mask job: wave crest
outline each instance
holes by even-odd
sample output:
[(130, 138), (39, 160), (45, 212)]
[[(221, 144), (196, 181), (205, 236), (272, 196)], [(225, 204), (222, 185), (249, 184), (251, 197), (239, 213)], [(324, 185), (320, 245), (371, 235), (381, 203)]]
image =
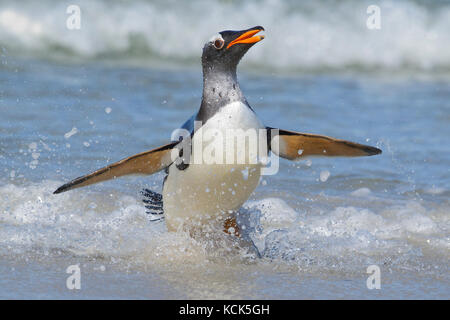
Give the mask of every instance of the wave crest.
[(365, 69), (399, 69), (404, 68), (424, 70), (450, 69), (450, 5), (432, 1), (426, 6), (417, 2), (395, 1), (381, 1), (381, 31), (369, 30), (366, 26), (368, 1), (351, 0), (342, 1), (338, 3), (325, 0), (303, 3), (294, 1), (252, 0), (243, 3), (231, 1), (210, 1), (198, 0), (180, 3), (173, 1), (138, 1), (133, 3), (118, 1), (104, 1), (94, 2), (83, 0), (77, 2), (81, 9), (81, 29), (71, 31), (66, 28), (66, 4), (48, 0), (38, 3), (27, 1), (18, 3), (13, 1), (0, 3), (0, 46), (11, 55), (21, 54), (43, 57), (76, 57), (84, 59), (112, 58), (127, 61), (131, 59), (146, 62), (165, 61), (183, 63), (198, 63), (204, 41), (219, 30), (245, 28), (255, 25), (263, 25), (266, 29), (267, 40), (254, 48), (246, 61), (251, 64), (270, 69), (295, 70), (311, 70), (338, 69), (355, 67)]

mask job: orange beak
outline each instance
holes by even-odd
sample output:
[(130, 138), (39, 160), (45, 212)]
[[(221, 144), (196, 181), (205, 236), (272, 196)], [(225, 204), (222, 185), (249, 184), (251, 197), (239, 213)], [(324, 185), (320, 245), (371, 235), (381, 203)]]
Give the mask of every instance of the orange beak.
[(241, 43), (245, 43), (249, 44), (258, 42), (264, 39), (264, 35), (257, 36), (253, 36), (264, 29), (255, 29), (246, 32), (241, 35), (237, 38), (228, 44), (227, 49), (236, 44)]

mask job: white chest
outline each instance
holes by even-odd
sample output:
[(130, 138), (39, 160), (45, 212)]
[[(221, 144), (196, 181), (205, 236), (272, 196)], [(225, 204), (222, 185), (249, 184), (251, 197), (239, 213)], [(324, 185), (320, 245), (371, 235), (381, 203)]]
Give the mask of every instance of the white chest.
[(247, 106), (241, 102), (233, 102), (223, 107), (212, 117), (203, 125), (205, 129), (211, 128), (224, 129), (248, 129), (252, 128), (256, 129), (265, 128), (255, 113)]
[[(215, 115), (208, 120), (194, 135), (191, 163), (187, 169), (180, 170), (174, 166), (170, 167), (168, 176), (164, 186), (163, 199), (167, 225), (169, 229), (176, 229), (185, 219), (204, 217), (214, 218), (220, 216), (227, 215), (231, 211), (237, 210), (249, 197), (258, 184), (260, 175), (260, 165), (249, 156), (251, 145), (249, 140), (243, 144), (238, 141), (231, 145), (227, 144), (230, 133), (242, 132), (247, 136), (258, 137), (259, 129), (264, 129), (263, 125), (254, 112), (244, 104), (240, 102), (235, 102), (224, 107)], [(232, 163), (228, 161), (232, 155)], [(222, 153), (219, 158), (218, 153)], [(242, 158), (242, 154), (247, 155)]]

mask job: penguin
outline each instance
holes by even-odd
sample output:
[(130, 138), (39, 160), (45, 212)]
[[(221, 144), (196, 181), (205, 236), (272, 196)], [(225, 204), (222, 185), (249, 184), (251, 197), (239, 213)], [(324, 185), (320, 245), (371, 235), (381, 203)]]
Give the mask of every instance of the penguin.
[[(204, 46), (202, 55), (203, 87), (202, 99), (199, 110), (181, 126), (183, 134), (169, 143), (149, 151), (137, 154), (75, 179), (59, 187), (54, 193), (55, 194), (130, 174), (140, 174), (149, 175), (165, 169), (166, 174), (163, 185), (162, 194), (146, 189), (142, 192), (148, 213), (164, 217), (168, 231), (176, 231), (188, 223), (197, 226), (217, 224), (224, 232), (240, 237), (241, 230), (236, 219), (236, 212), (248, 199), (258, 185), (264, 163), (261, 159), (266, 159), (269, 153), (293, 161), (312, 156), (347, 156), (351, 157), (376, 155), (382, 153), (380, 149), (370, 146), (326, 136), (279, 129), (264, 125), (244, 96), (237, 79), (237, 66), (241, 59), (252, 46), (264, 39), (264, 35), (257, 35), (265, 29), (259, 25), (249, 29), (238, 31), (229, 30), (220, 32), (208, 40)], [(256, 158), (245, 138), (256, 137), (257, 145), (265, 146)], [(243, 143), (230, 143), (225, 138), (229, 132), (243, 132)], [(232, 161), (219, 161), (225, 158)]]

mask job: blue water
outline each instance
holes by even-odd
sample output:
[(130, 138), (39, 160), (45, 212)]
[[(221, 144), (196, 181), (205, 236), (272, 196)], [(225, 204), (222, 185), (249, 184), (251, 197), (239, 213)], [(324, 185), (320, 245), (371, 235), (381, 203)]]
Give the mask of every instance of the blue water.
[[(0, 4), (0, 48), (0, 210), (0, 298), (332, 298), (450, 298), (449, 260), (450, 250), (450, 77), (446, 68), (450, 65), (445, 17), (450, 11), (445, 1), (426, 6), (422, 2), (382, 1), (387, 17), (397, 12), (398, 23), (372, 37), (368, 49), (385, 49), (385, 54), (372, 54), (360, 48), (367, 34), (358, 30), (358, 18), (347, 20), (348, 25), (326, 20), (327, 2), (322, 1), (308, 9), (289, 2), (261, 2), (261, 20), (267, 31), (265, 40), (250, 50), (242, 62), (237, 76), (248, 101), (266, 125), (304, 132), (317, 133), (380, 147), (383, 155), (364, 158), (313, 158), (295, 162), (280, 159), (280, 172), (264, 178), (243, 209), (254, 224), (253, 241), (264, 257), (250, 261), (244, 252), (229, 251), (206, 240), (193, 239), (183, 232), (167, 233), (164, 223), (150, 223), (138, 193), (144, 186), (160, 191), (163, 173), (147, 177), (127, 177), (57, 195), (51, 193), (62, 183), (125, 157), (167, 143), (173, 130), (179, 127), (200, 106), (202, 82), (199, 59), (204, 34), (221, 30), (208, 15), (205, 26), (193, 24), (183, 31), (196, 40), (187, 44), (184, 38), (177, 44), (181, 22), (198, 20), (199, 10), (192, 10), (182, 19), (150, 30), (144, 16), (178, 16), (174, 3), (162, 9), (158, 1), (140, 1), (121, 11), (120, 3), (114, 1), (108, 15), (86, 21), (82, 34), (69, 34), (85, 42), (65, 42), (64, 31), (52, 28), (65, 18), (57, 16), (58, 6), (46, 1), (44, 7), (52, 9), (47, 16), (31, 2)], [(79, 263), (82, 271), (82, 290), (72, 292), (65, 287), (67, 266)], [(381, 268), (382, 290), (367, 290), (367, 266), (376, 264)], [(323, 48), (314, 52), (314, 23), (318, 23), (333, 42), (322, 41)], [(346, 0), (336, 10), (336, 15), (354, 17), (350, 11), (364, 7)], [(116, 46), (101, 23), (119, 28)], [(124, 46), (133, 32), (140, 34), (137, 48)], [(404, 28), (406, 12), (415, 16), (414, 30)], [(90, 5), (82, 1), (87, 18), (94, 7), (104, 8), (104, 1)], [(249, 13), (259, 4), (249, 0), (241, 10)], [(217, 14), (233, 9), (234, 4), (220, 3)], [(292, 41), (281, 41), (279, 36), (284, 29)], [(244, 16), (238, 15), (232, 21), (240, 27)], [(162, 34), (169, 34), (166, 47), (160, 43)], [(179, 45), (186, 49), (177, 55), (170, 55)], [(27, 27), (37, 31), (40, 24), (41, 31), (27, 36)], [(203, 2), (197, 0), (192, 7), (198, 9)], [(285, 13), (292, 5), (292, 16)], [(336, 46), (331, 55), (328, 45)], [(285, 20), (275, 24), (285, 14)]]

